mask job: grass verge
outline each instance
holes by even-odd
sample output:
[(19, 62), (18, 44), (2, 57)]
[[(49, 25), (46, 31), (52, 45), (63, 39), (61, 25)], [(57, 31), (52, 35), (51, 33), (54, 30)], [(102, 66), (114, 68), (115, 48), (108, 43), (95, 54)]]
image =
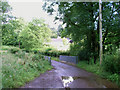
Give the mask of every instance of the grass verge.
[(120, 87), (120, 75), (116, 74), (118, 73), (113, 74), (109, 72), (104, 71), (102, 67), (99, 66), (99, 63), (95, 64), (89, 64), (85, 61), (80, 61), (76, 66), (85, 70), (96, 74), (105, 79), (112, 81), (113, 83), (117, 83), (115, 84), (119, 86), (117, 87)]
[[(25, 51), (23, 55), (23, 53), (18, 53), (20, 52), (13, 54), (8, 51), (8, 52), (3, 52), (2, 55), (2, 88), (17, 88), (22, 86), (26, 84), (25, 83), (30, 81), (34, 79), (36, 77), (40, 75), (40, 73), (44, 73), (45, 71), (53, 69), (52, 68), (52, 66), (50, 66), (49, 62), (45, 60), (42, 58), (39, 59), (39, 60), (35, 58), (35, 54), (31, 53), (25, 53)], [(7, 49), (8, 50), (8, 46)]]
[(60, 61), (58, 57), (51, 57), (51, 60)]

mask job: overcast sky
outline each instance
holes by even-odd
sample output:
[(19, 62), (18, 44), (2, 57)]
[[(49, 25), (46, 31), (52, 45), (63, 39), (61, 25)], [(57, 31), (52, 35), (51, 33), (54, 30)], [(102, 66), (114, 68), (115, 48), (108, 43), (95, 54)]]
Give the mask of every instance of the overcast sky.
[(37, 18), (43, 18), (44, 19), (46, 23), (50, 25), (50, 27), (53, 27), (57, 29), (57, 28), (60, 23), (54, 24), (53, 20), (54, 22), (54, 17), (55, 15), (52, 16), (47, 14), (48, 13), (43, 10), (42, 9), (42, 5), (44, 4), (43, 0), (8, 0), (8, 1), (10, 5), (13, 9), (12, 10), (12, 14), (17, 17), (22, 17), (26, 20), (24, 21), (31, 21), (33, 17), (34, 19), (34, 17)]

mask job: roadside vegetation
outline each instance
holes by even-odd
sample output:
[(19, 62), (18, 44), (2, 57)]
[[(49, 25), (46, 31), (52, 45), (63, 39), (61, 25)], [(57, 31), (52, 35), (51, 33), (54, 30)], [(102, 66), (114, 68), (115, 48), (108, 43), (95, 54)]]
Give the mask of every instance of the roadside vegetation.
[[(2, 51), (2, 88), (17, 88), (21, 86), (26, 85), (24, 84), (32, 80), (36, 77), (48, 70), (51, 70), (52, 68), (52, 67), (47, 60), (44, 60), (44, 58), (41, 54), (27, 53), (16, 47), (10, 47), (7, 46), (3, 47), (1, 51)], [(3, 52), (6, 50), (7, 50), (7, 52)]]
[[(13, 16), (9, 13), (12, 9), (8, 2), (6, 1), (0, 1), (0, 5), (2, 9), (1, 12), (2, 13), (0, 17), (1, 19), (0, 25), (1, 25), (0, 29), (0, 33), (2, 33), (2, 36), (0, 36), (1, 43), (2, 45), (0, 48), (0, 53), (2, 60), (2, 76), (1, 75), (2, 79), (2, 88), (17, 88), (22, 86), (26, 84), (25, 83), (30, 81), (34, 79), (36, 77), (48, 70), (52, 69), (52, 67), (49, 63), (48, 61), (44, 60), (44, 56), (42, 54), (38, 53), (35, 52), (34, 49), (38, 49), (39, 48), (42, 52), (42, 48), (44, 50), (51, 47), (45, 45), (44, 43), (50, 41), (52, 32), (48, 25), (43, 22), (46, 22), (42, 19), (33, 18), (32, 21), (28, 22), (24, 21), (24, 19)], [(1, 85), (0, 87), (1, 89)]]
[(55, 19), (58, 20), (63, 21), (63, 27), (59, 30), (59, 34), (63, 37), (69, 38), (71, 41), (69, 53), (69, 55), (73, 55), (78, 56), (79, 60), (79, 64), (77, 66), (81, 68), (83, 68), (91, 72), (93, 72), (99, 75), (104, 78), (106, 78), (114, 82), (116, 82), (117, 85), (120, 85), (120, 56), (120, 51), (119, 53), (120, 47), (120, 36), (119, 32), (120, 28), (119, 21), (119, 16), (120, 12), (119, 11), (119, 7), (120, 3), (118, 2), (102, 2), (102, 33), (103, 41), (102, 39), (103, 47), (103, 60), (101, 66), (100, 63), (99, 57), (100, 51), (100, 36), (99, 30), (100, 26), (99, 17), (99, 3), (97, 2), (51, 2), (52, 3), (45, 2), (43, 9), (49, 13), (54, 13), (54, 5), (58, 6), (57, 14)]
[(116, 51), (118, 52), (114, 52), (113, 54), (108, 54), (104, 55), (104, 57), (102, 65), (100, 66), (99, 62), (98, 60), (96, 64), (95, 65), (92, 59), (88, 65), (88, 62), (84, 60), (80, 61), (77, 65), (77, 67), (82, 68), (88, 71), (96, 74), (103, 78), (111, 81), (115, 83), (120, 87), (120, 64), (119, 66), (120, 62), (120, 51)]
[[(97, 74), (104, 78), (106, 78), (110, 80), (120, 86), (120, 51), (120, 39), (119, 28), (120, 30), (119, 23), (119, 5), (120, 3), (116, 2), (106, 2), (108, 3), (103, 2), (102, 5), (102, 19), (103, 19), (102, 23), (103, 27), (102, 26), (103, 39), (102, 44), (103, 42), (103, 60), (101, 66), (99, 63), (99, 48), (100, 50), (99, 41), (99, 5), (97, 2), (61, 2), (50, 2), (49, 4), (47, 1), (43, 7), (44, 10), (51, 14), (55, 11), (53, 7), (54, 5), (58, 5), (58, 10), (57, 15), (54, 20), (58, 20), (63, 21), (63, 23), (64, 27), (60, 26), (59, 31), (54, 30), (52, 31), (48, 26), (43, 19), (34, 18), (33, 20), (29, 22), (25, 22), (23, 18), (19, 18), (14, 16), (11, 16), (10, 12), (12, 9), (10, 5), (6, 2), (0, 1), (0, 5), (2, 8), (1, 12), (2, 14), (0, 17), (2, 21), (0, 25), (1, 25), (0, 31), (2, 40), (0, 40), (3, 46), (0, 49), (1, 54), (2, 58), (2, 83), (4, 88), (11, 87), (19, 87), (23, 85), (27, 82), (34, 79), (37, 76), (39, 76), (39, 74), (51, 69), (52, 68), (47, 61), (45, 61), (43, 57), (46, 56), (50, 56), (54, 60), (59, 61), (59, 56), (62, 55), (78, 56), (79, 60), (79, 62), (77, 66), (86, 70)], [(59, 36), (63, 38), (63, 44), (66, 45), (70, 44), (70, 49), (67, 51), (59, 51), (57, 50), (53, 47), (45, 43), (50, 42), (51, 38), (57, 38), (59, 32)], [(70, 42), (66, 42), (68, 41), (64, 38), (69, 38)]]
[(51, 57), (51, 60), (60, 61), (58, 57)]

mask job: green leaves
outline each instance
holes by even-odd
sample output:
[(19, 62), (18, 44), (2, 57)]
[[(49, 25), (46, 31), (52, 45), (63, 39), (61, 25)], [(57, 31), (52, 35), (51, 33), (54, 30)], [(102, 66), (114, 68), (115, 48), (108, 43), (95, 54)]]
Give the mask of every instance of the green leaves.
[[(62, 37), (66, 37), (71, 38), (74, 42), (74, 48), (72, 45), (71, 49), (71, 53), (72, 51), (76, 52), (76, 55), (79, 55), (79, 53), (82, 55), (82, 50), (86, 52), (84, 53), (88, 53), (89, 51), (89, 55), (88, 56), (84, 56), (83, 54), (84, 57), (88, 57), (88, 58), (92, 57), (95, 59), (97, 58), (99, 53), (98, 54), (99, 48), (99, 3), (97, 2), (60, 2), (55, 4), (58, 5), (58, 11), (57, 15), (55, 19), (58, 20), (63, 21), (63, 24), (66, 25), (65, 28), (60, 30), (61, 35)], [(118, 12), (119, 8), (118, 7), (119, 3), (115, 2), (111, 3), (112, 2), (103, 2), (102, 5), (102, 17), (103, 41), (103, 49), (105, 49), (106, 46), (109, 51), (109, 48), (114, 47), (119, 48), (120, 41), (119, 36), (120, 38), (119, 31), (119, 23)], [(53, 7), (52, 3), (50, 4), (49, 2), (49, 5), (46, 5), (46, 9), (47, 11), (47, 7), (52, 8)], [(106, 50), (102, 50), (104, 51)]]
[(21, 19), (18, 19), (14, 20), (8, 20), (10, 21), (6, 24), (3, 24), (2, 27), (2, 41), (3, 45), (17, 45), (19, 43), (18, 38), (19, 34), (22, 30), (24, 26), (24, 24), (22, 24), (22, 20)]
[(44, 20), (34, 19), (33, 20), (33, 21), (28, 23), (28, 25), (26, 25), (22, 31), (21, 33), (20, 31), (19, 40), (20, 41), (22, 42), (22, 46), (27, 50), (29, 50), (33, 48), (38, 48), (43, 46), (43, 43), (49, 40), (51, 36), (51, 31), (46, 25), (45, 23), (44, 25)]

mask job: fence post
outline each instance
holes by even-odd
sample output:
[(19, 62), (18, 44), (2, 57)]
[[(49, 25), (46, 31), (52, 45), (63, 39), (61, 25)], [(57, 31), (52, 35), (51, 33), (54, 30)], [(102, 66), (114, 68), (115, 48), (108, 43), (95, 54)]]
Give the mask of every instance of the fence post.
[(49, 60), (48, 61), (50, 64), (51, 66), (51, 57), (47, 56), (44, 56), (45, 60)]

